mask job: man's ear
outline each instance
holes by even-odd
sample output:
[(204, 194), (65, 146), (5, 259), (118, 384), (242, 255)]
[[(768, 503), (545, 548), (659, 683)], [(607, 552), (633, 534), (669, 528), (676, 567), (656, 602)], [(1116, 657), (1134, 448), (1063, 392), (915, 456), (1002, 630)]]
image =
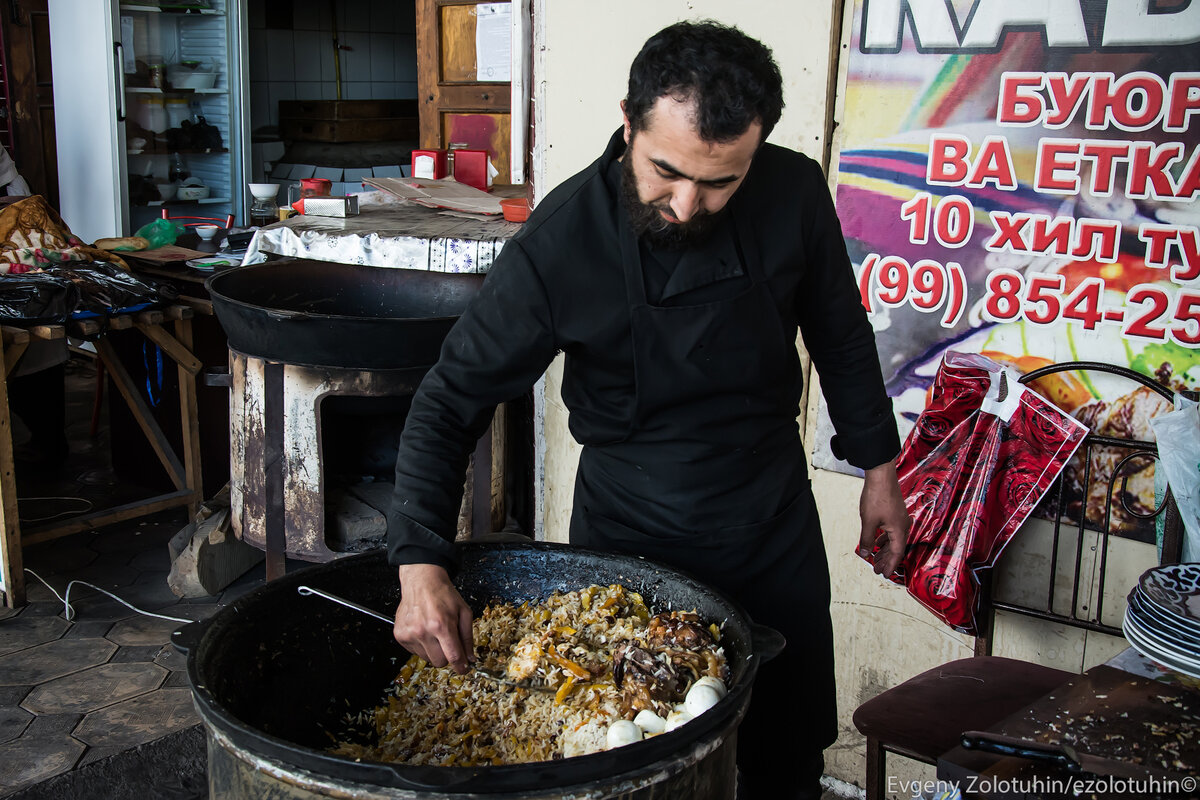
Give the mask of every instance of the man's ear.
[(630, 144), (631, 138), (631, 124), (628, 116), (626, 112), (626, 101), (621, 99), (620, 104), (623, 119), (624, 135), (624, 140), (627, 146)]

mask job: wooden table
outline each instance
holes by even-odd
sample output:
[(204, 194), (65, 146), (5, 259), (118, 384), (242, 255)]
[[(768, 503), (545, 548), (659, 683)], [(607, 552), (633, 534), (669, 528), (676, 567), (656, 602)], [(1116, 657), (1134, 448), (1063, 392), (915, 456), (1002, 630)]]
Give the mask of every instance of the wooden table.
[[(1196, 797), (1196, 783), (1189, 792), (1183, 782), (1200, 774), (1200, 693), (1175, 685), (1103, 665), (1093, 668), (993, 727), (990, 732), (1046, 744), (1067, 744), (1077, 752), (1111, 760), (1118, 771), (1141, 776), (1121, 779), (1143, 781), (1136, 790), (1087, 774), (1073, 774), (1054, 765), (957, 747), (938, 759), (937, 778), (958, 784), (965, 798), (1012, 798), (1021, 800), (1074, 795), (1074, 791), (1056, 791), (1074, 781), (1073, 788), (1084, 789), (1080, 797)], [(1172, 780), (1182, 789), (1182, 793), (1171, 793)]]
[(192, 258), (212, 254), (217, 251), (216, 237), (211, 241), (205, 242), (193, 233), (189, 232), (180, 236), (176, 245), (167, 248), (122, 254), (135, 274), (149, 275), (152, 279), (168, 282), (180, 291), (177, 303), (192, 307), (197, 314), (212, 316), (214, 312), (203, 285), (207, 278), (213, 274), (214, 270), (198, 270), (187, 266), (186, 261)]
[[(196, 377), (203, 365), (192, 353), (192, 308), (178, 303), (166, 308), (104, 318), (79, 320), (63, 325), (46, 325), (24, 328), (2, 325), (3, 343), (0, 353), (0, 414), (0, 577), (5, 587), (5, 603), (12, 608), (26, 602), (21, 547), (178, 507), (186, 507), (190, 516), (195, 514), (202, 500), (200, 448), (196, 414)], [(18, 516), (14, 461), (6, 378), (33, 338), (61, 338), (67, 334), (92, 341), (101, 362), (171, 480), (173, 491), (107, 509), (94, 511), (21, 530)], [(182, 455), (177, 454), (158, 424), (138, 388), (104, 336), (107, 331), (136, 329), (177, 363), (180, 387), (180, 414), (183, 437)]]

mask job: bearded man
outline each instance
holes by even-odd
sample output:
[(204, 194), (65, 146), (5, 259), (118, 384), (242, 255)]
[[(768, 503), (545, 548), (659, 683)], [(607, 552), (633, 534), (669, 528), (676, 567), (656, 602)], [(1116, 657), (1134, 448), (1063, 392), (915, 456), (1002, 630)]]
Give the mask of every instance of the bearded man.
[(822, 536), (797, 424), (803, 379), (795, 340), (798, 329), (819, 375), (834, 427), (833, 452), (865, 471), (859, 548), (881, 547), (876, 569), (889, 575), (902, 555), (909, 523), (894, 467), (899, 441), (870, 326), (862, 306), (821, 167), (802, 154), (765, 142), (783, 110), (781, 75), (767, 47), (735, 29), (711, 22), (682, 22), (664, 29), (647, 41), (631, 68), (622, 124), (599, 159), (550, 193), (498, 258), (479, 293), (448, 337), (439, 362), (426, 376), (409, 411), (398, 457), (394, 503), (389, 518), (389, 557), (403, 586), (393, 634), (403, 646), (432, 663), (463, 671), (472, 658), (471, 613), (449, 579), (455, 565), (452, 543), (467, 459), (497, 404), (526, 392), (560, 351), (565, 354), (562, 396), (570, 412), (570, 431), (583, 446), (576, 479), (570, 542), (653, 559), (690, 573), (732, 596), (758, 621), (779, 629), (790, 642), (780, 657), (762, 666), (737, 743), (743, 796), (757, 798), (819, 797), (823, 749), (836, 739), (830, 587)]

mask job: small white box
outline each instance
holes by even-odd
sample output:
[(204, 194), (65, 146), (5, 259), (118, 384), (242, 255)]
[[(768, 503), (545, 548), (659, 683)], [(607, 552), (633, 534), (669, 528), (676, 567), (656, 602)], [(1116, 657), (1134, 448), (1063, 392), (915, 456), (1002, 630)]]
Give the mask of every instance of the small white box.
[(342, 196), (340, 197), (309, 197), (303, 199), (303, 215), (310, 216), (346, 217), (359, 214), (358, 201), (357, 196)]

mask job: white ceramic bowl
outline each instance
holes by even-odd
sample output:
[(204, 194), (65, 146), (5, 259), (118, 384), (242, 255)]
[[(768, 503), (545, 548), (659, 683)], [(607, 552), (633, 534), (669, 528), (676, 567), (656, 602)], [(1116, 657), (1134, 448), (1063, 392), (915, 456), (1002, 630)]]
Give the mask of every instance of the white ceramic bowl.
[(177, 189), (176, 196), (179, 200), (188, 201), (193, 201), (207, 198), (210, 194), (210, 188), (206, 186), (186, 186), (181, 186)]
[(253, 197), (258, 200), (274, 199), (278, 195), (279, 185), (272, 183), (249, 183), (248, 187)]
[(172, 183), (155, 184), (162, 200), (167, 201), (171, 199), (175, 196), (177, 189), (176, 184)]
[(220, 229), (220, 226), (214, 225), (201, 225), (195, 227), (195, 231), (203, 241), (210, 241)]
[(173, 88), (178, 89), (208, 89), (213, 88), (218, 77), (217, 73), (191, 72), (178, 72), (167, 76)]

